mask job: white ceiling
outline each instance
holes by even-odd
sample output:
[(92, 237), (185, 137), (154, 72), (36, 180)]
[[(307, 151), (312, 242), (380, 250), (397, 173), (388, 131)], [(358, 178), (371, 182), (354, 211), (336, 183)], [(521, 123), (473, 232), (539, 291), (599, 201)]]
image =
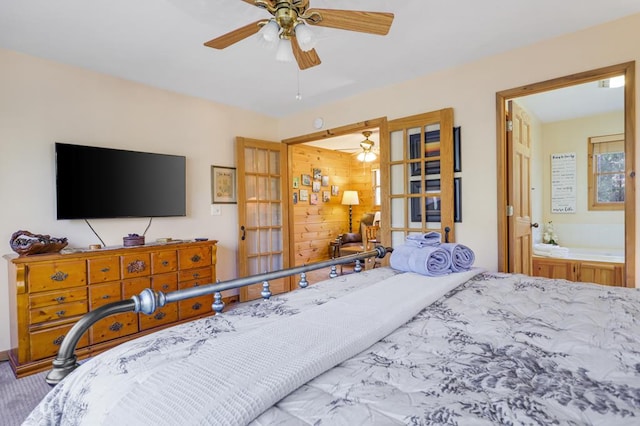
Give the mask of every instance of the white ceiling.
[[(264, 10), (237, 0), (0, 0), (0, 47), (22, 52), (124, 78), (157, 87), (255, 111), (274, 117), (283, 117), (296, 112), (435, 71), (640, 12), (640, 0), (524, 0), (507, 2), (500, 0), (460, 0), (456, 1), (410, 0), (310, 0), (310, 7), (393, 12), (395, 20), (387, 37), (326, 28), (313, 27), (319, 39), (316, 49), (322, 61), (321, 65), (298, 73), (296, 64), (275, 62), (275, 53), (264, 48), (252, 36), (222, 51), (204, 47), (204, 42), (234, 29), (270, 15)], [(299, 86), (302, 99), (296, 101)]]

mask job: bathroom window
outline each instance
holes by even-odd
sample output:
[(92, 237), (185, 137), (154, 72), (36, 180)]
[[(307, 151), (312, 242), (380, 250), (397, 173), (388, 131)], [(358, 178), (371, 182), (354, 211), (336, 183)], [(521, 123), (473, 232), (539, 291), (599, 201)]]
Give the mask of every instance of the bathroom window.
[(589, 138), (588, 149), (588, 160), (589, 180), (588, 184), (589, 210), (623, 210), (625, 197), (625, 167), (624, 134), (611, 135), (594, 137)]

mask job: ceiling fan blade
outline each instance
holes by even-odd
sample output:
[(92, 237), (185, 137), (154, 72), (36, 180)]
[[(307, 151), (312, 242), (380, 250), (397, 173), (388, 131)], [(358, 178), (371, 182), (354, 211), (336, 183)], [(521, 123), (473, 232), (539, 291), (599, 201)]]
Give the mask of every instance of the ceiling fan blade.
[(268, 22), (268, 20), (260, 20), (230, 32), (204, 43), (205, 46), (218, 49), (223, 49), (248, 37), (258, 32), (262, 27), (258, 24)]
[[(381, 35), (386, 35), (390, 28), (394, 18), (394, 13), (344, 10), (330, 9), (307, 9), (306, 15), (311, 17), (305, 21), (310, 24), (314, 25)], [(320, 14), (321, 20), (315, 13)]]
[(319, 57), (314, 49), (304, 52), (300, 47), (295, 36), (291, 38), (291, 44), (294, 56), (297, 62), (300, 69), (303, 70), (319, 65), (320, 65), (321, 61)]
[[(256, 4), (255, 0), (241, 0), (243, 1), (250, 4), (255, 6), (262, 7), (261, 5), (257, 4)], [(275, 7), (274, 0), (261, 0), (264, 1), (266, 3), (268, 3), (271, 7)]]

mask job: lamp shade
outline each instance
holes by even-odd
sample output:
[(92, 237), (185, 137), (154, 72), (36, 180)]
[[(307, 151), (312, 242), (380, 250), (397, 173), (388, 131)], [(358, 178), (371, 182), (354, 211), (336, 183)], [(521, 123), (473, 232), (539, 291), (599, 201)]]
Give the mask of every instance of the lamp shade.
[(343, 191), (343, 195), (342, 199), (341, 204), (346, 205), (358, 205), (359, 203), (358, 192), (356, 191), (348, 191)]

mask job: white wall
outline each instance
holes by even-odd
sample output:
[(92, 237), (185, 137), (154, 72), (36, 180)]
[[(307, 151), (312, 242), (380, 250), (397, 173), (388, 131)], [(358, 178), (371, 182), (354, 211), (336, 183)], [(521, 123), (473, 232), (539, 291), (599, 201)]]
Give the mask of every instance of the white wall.
[[(236, 277), (237, 221), (237, 205), (221, 205), (222, 216), (210, 216), (210, 165), (235, 166), (234, 137), (241, 136), (275, 140), (277, 128), (273, 119), (253, 113), (165, 91), (80, 69), (0, 49), (0, 194), (2, 201), (0, 212), (0, 240), (5, 242), (3, 253), (10, 253), (9, 241), (13, 231), (22, 230), (68, 238), (70, 247), (83, 247), (100, 242), (82, 220), (56, 220), (55, 207), (54, 141), (182, 155), (187, 156), (187, 216), (183, 218), (155, 218), (146, 236), (147, 242), (163, 236), (184, 239), (203, 237), (219, 240), (218, 259), (218, 277), (223, 280)], [(121, 245), (123, 235), (144, 232), (148, 219), (91, 220), (90, 222), (107, 245)], [(9, 349), (7, 262), (0, 263), (0, 352)]]
[[(593, 69), (640, 59), (640, 45), (636, 41), (640, 35), (640, 13), (617, 21), (487, 58), (353, 97), (344, 101), (292, 115), (281, 121), (279, 130), (281, 139), (315, 132), (312, 126), (314, 118), (323, 117), (326, 129), (383, 116), (393, 119), (447, 107), (454, 107), (454, 124), (462, 127), (463, 223), (456, 225), (456, 238), (476, 250), (476, 263), (486, 268), (497, 269), (497, 250), (496, 97), (497, 92)], [(638, 80), (640, 72), (636, 71), (636, 86), (640, 87)], [(640, 271), (640, 263), (636, 257), (636, 271)], [(638, 95), (640, 91), (636, 90), (636, 104), (640, 105)], [(424, 54), (428, 55), (429, 48), (426, 44)], [(638, 164), (639, 148), (634, 161)], [(640, 235), (636, 235), (636, 240), (640, 242)], [(640, 195), (635, 198), (640, 204)], [(636, 108), (636, 114), (640, 113), (640, 108)], [(636, 123), (640, 123), (640, 119), (636, 116)], [(636, 133), (636, 141), (640, 140)]]
[[(588, 137), (624, 133), (624, 114), (620, 111), (545, 124), (542, 129), (543, 133), (543, 173), (544, 179), (543, 194), (543, 205), (544, 223), (552, 221), (561, 245), (569, 247), (602, 248), (624, 250), (624, 211), (589, 211), (588, 206)], [(576, 209), (575, 214), (551, 214), (551, 185), (550, 181), (551, 171), (551, 154), (570, 152), (576, 153), (576, 178), (577, 182)]]

